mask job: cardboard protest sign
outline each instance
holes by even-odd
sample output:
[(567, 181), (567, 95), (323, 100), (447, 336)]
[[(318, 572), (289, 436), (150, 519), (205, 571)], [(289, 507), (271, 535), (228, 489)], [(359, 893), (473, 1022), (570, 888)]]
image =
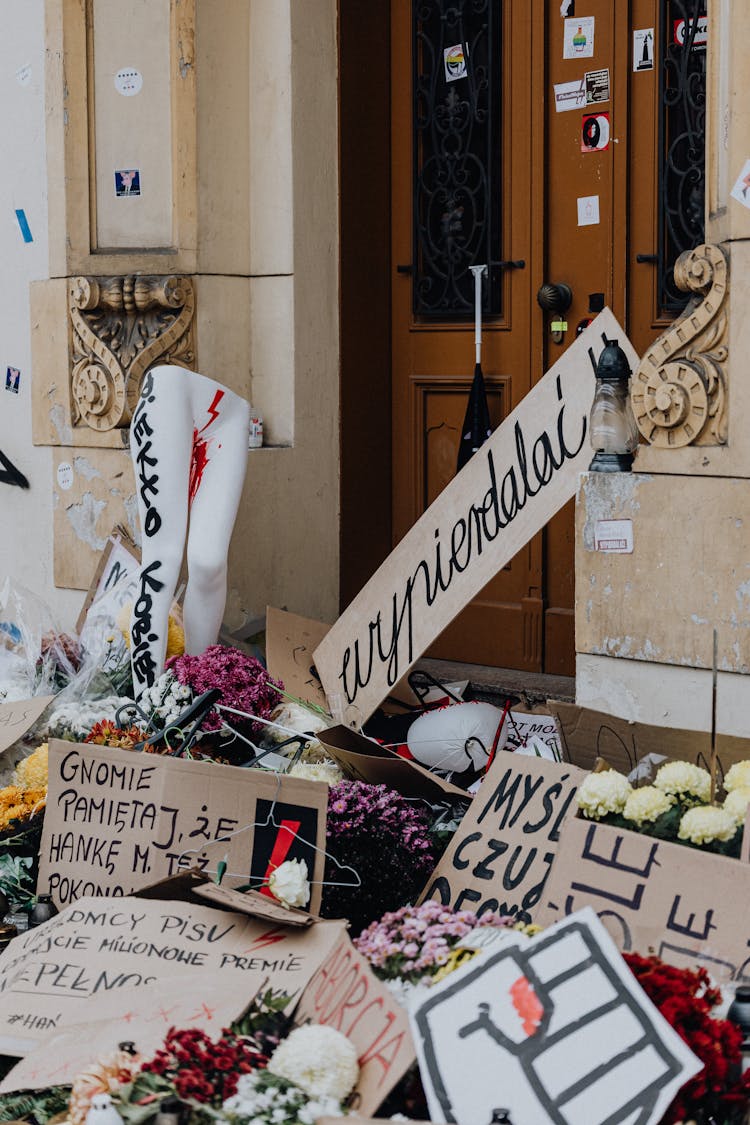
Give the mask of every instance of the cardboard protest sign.
[(329, 625), (272, 607), (266, 607), (266, 654), (268, 671), (274, 677), (282, 681), (287, 692), (298, 698), (327, 710), (328, 706), (326, 696), (314, 667), (313, 653), (330, 629)]
[(555, 1122), (564, 1125), (601, 1125), (612, 1121), (657, 1125), (679, 1088), (703, 1067), (641, 989), (592, 910), (584, 910), (521, 946), (506, 945), (489, 957), (473, 961), (435, 985), (411, 1011), (414, 1038), (432, 1120), (444, 1122), (489, 1122), (499, 1102), (515, 1125)]
[(89, 610), (94, 601), (127, 577), (133, 578), (133, 594), (137, 589), (136, 585), (141, 557), (140, 551), (124, 527), (116, 525), (103, 550), (76, 624), (76, 633), (81, 633)]
[(233, 1021), (242, 1016), (253, 998), (234, 983), (230, 986), (213, 986), (200, 996), (187, 989), (185, 979), (159, 981), (157, 996), (152, 989), (123, 989), (84, 1000), (75, 1009), (79, 1022), (45, 1036), (13, 1069), (0, 1084), (0, 1094), (29, 1089), (41, 1089), (58, 1084), (70, 1084), (81, 1071), (104, 1053), (116, 1049), (122, 1041), (132, 1041), (142, 1056), (148, 1057), (161, 1047), (170, 1028), (198, 1028), (214, 1039)]
[(337, 621), (315, 651), (314, 660), (335, 719), (353, 727), (362, 723), (451, 621), (505, 564), (524, 546), (575, 493), (579, 473), (586, 470), (592, 457), (588, 437), (588, 417), (594, 393), (594, 376), (587, 349), (592, 348), (597, 357), (604, 347), (602, 336), (618, 339), (634, 368), (639, 359), (610, 310), (603, 311), (549, 370), (420, 518)]
[(32, 728), (47, 707), (55, 699), (54, 695), (33, 697), (25, 700), (0, 704), (0, 754), (8, 749)]
[(441, 778), (416, 762), (402, 758), (390, 749), (344, 726), (336, 726), (319, 733), (317, 738), (342, 769), (347, 777), (373, 784), (385, 784), (407, 797), (424, 797), (439, 801), (449, 795), (468, 798), (467, 792)]
[(434, 898), (455, 909), (470, 909), (480, 913), (490, 910), (513, 914), (525, 921), (535, 920), (545, 883), (558, 846), (561, 827), (567, 817), (575, 815), (575, 793), (585, 774), (577, 767), (501, 751), (495, 759), (426, 888), (423, 898)]
[(374, 974), (365, 958), (356, 950), (347, 935), (343, 935), (336, 947), (319, 968), (303, 992), (295, 1014), (295, 1023), (310, 1022), (332, 1027), (347, 1036), (358, 1050), (360, 1072), (354, 1095), (354, 1107), (366, 1115), (375, 1111), (413, 1062), (415, 1055), (407, 1014), (385, 986)]
[(738, 860), (574, 817), (565, 822), (552, 871), (544, 889), (543, 902), (535, 918), (543, 927), (588, 904), (598, 913), (619, 949), (647, 954), (651, 951), (669, 963), (684, 967), (706, 966), (717, 981), (750, 981), (750, 918), (746, 907), (750, 897), (750, 865)]
[[(708, 768), (710, 756), (710, 733), (658, 727), (643, 723), (634, 722), (567, 703), (549, 700), (547, 704), (549, 711), (557, 719), (565, 758), (586, 769), (592, 768), (598, 756), (603, 758), (614, 768), (628, 775), (649, 753), (661, 755), (673, 760), (685, 760)], [(734, 762), (750, 759), (750, 740), (732, 736), (717, 734), (717, 742), (720, 779)]]
[(46, 1034), (79, 1021), (84, 999), (101, 998), (123, 989), (144, 988), (151, 1004), (159, 1003), (159, 989), (146, 987), (181, 978), (186, 995), (209, 999), (214, 989), (235, 989), (239, 1000), (247, 1003), (262, 985), (297, 996), (340, 938), (345, 922), (320, 922), (307, 929), (292, 929), (241, 914), (180, 902), (127, 897), (121, 898), (84, 898), (41, 926), (15, 938), (0, 958), (0, 1053), (23, 1055)]
[(546, 711), (538, 711), (528, 712), (515, 709), (509, 713), (507, 749), (513, 749), (536, 738), (540, 740), (556, 753), (558, 760), (564, 760), (558, 726), (555, 716)]
[[(227, 872), (249, 877), (258, 887), (274, 867), (291, 858), (305, 860), (312, 880), (323, 880), (327, 786), (322, 783), (284, 777), (261, 771), (53, 740), (49, 744), (49, 775), (47, 807), (40, 851), (39, 893), (48, 892), (59, 907), (86, 895), (125, 895), (144, 885), (193, 866), (215, 872), (217, 861), (227, 856)], [(313, 882), (310, 908), (316, 912), (320, 901), (320, 884)]]

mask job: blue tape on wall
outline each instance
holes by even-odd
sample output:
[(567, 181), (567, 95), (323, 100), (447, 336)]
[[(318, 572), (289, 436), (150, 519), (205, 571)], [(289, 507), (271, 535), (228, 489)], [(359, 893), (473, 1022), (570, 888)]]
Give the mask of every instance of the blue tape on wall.
[(15, 213), (24, 242), (29, 243), (33, 241), (33, 237), (25, 213), (24, 209), (16, 209)]

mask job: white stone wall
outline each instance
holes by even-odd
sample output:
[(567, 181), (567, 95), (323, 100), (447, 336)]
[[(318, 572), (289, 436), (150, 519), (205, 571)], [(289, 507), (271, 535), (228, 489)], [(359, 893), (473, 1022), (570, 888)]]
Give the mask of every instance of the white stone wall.
[[(0, 482), (0, 584), (8, 574), (47, 602), (61, 628), (72, 628), (84, 597), (79, 591), (57, 590), (53, 584), (52, 507), (52, 449), (32, 446), (30, 381), (32, 377), (30, 336), (29, 281), (49, 277), (44, 89), (44, 0), (0, 0), (0, 134), (2, 138), (3, 172), (0, 182), (0, 449), (29, 480), (28, 491)], [(7, 366), (21, 370), (19, 394), (5, 390)], [(25, 211), (33, 241), (24, 242), (15, 213), (17, 208)]]

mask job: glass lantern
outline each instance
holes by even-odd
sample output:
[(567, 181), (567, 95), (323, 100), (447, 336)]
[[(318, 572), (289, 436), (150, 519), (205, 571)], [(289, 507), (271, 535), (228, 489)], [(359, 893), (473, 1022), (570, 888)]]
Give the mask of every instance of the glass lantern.
[(631, 370), (626, 355), (616, 340), (607, 341), (596, 366), (596, 388), (590, 416), (590, 439), (595, 455), (589, 467), (590, 471), (609, 472), (630, 471), (639, 440), (639, 435), (629, 396), (629, 385)]

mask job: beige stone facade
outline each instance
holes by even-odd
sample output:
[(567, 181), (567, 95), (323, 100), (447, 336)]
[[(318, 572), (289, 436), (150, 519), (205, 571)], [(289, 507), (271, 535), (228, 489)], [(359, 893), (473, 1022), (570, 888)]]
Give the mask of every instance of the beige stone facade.
[[(45, 5), (47, 174), (49, 195), (49, 278), (32, 284), (33, 442), (54, 447), (48, 488), (54, 491), (54, 527), (43, 547), (53, 554), (56, 587), (87, 589), (108, 532), (119, 522), (138, 535), (127, 434), (132, 402), (147, 364), (160, 360), (193, 367), (248, 398), (264, 419), (266, 446), (248, 453), (246, 485), (230, 557), (230, 625), (257, 617), (268, 602), (332, 620), (338, 609), (339, 344), (338, 315), (337, 12), (332, 0), (129, 0), (121, 3), (48, 0)], [(123, 97), (110, 76), (137, 58), (143, 92)], [(139, 171), (141, 195), (116, 195), (118, 169)], [(60, 463), (72, 465), (74, 483), (61, 488), (55, 471)]]

